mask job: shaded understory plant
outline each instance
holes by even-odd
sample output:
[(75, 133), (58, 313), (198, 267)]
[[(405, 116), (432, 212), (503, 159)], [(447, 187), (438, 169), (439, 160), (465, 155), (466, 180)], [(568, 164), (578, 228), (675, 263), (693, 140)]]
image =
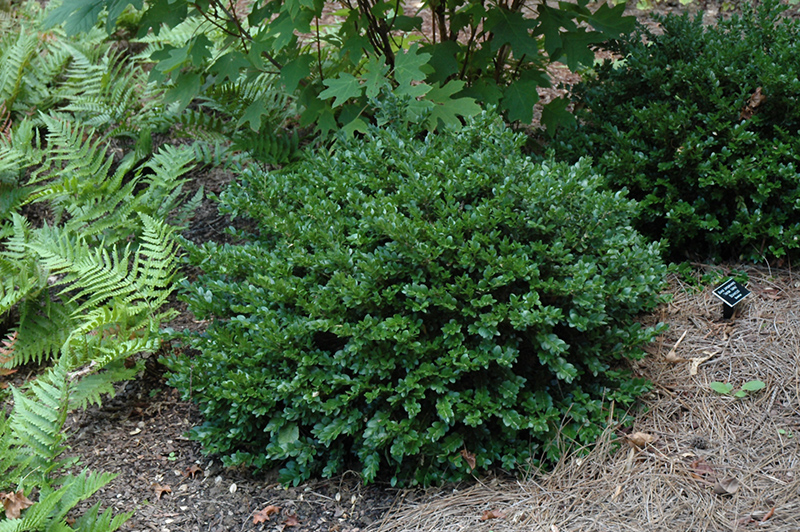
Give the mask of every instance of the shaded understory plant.
[[(164, 145), (157, 149), (141, 149), (141, 132), (160, 125), (150, 117), (158, 91), (149, 91), (140, 74), (89, 32), (83, 41), (60, 39), (59, 32), (38, 32), (35, 23), (19, 12), (19, 24), (0, 36), (0, 211), (0, 334), (14, 338), (1, 349), (4, 375), (27, 363), (41, 364), (36, 377), (20, 387), (12, 387), (7, 406), (10, 414), (0, 416), (0, 488), (6, 512), (0, 523), (0, 531), (109, 531), (118, 529), (131, 513), (115, 515), (96, 504), (80, 516), (74, 508), (111, 480), (113, 475), (73, 470), (78, 460), (62, 458), (67, 449), (65, 425), (69, 412), (99, 403), (106, 394), (114, 395), (114, 383), (137, 376), (140, 364), (126, 364), (135, 354), (158, 349), (160, 324), (174, 315), (162, 307), (172, 291), (176, 276), (174, 229), (186, 222), (187, 212), (178, 208), (187, 199), (181, 189), (196, 156), (191, 148)], [(122, 139), (131, 150), (116, 157), (108, 143)]]
[(689, 257), (754, 260), (773, 259), (796, 253), (800, 246), (800, 108), (796, 95), (800, 89), (800, 23), (781, 14), (786, 7), (775, 0), (769, 0), (744, 8), (742, 14), (721, 20), (715, 25), (703, 25), (702, 16), (667, 16), (659, 19), (664, 34), (655, 35), (643, 27), (613, 49), (621, 59), (606, 60), (593, 78), (574, 87), (580, 125), (561, 134), (553, 145), (558, 155), (573, 161), (590, 154), (613, 188), (625, 188), (640, 204), (635, 227), (654, 239), (666, 239), (668, 253), (677, 260)]
[(206, 332), (190, 338), (199, 355), (163, 359), (172, 371), (169, 382), (199, 404), (206, 422), (190, 431), (208, 453), (219, 453), (227, 465), (245, 465), (260, 469), (282, 463), (282, 480), (297, 483), (319, 473), (327, 477), (351, 467), (361, 471), (366, 481), (387, 477), (394, 483), (425, 484), (466, 477), (474, 470), (498, 466), (510, 469), (559, 458), (555, 437), (583, 443), (594, 441), (608, 418), (611, 401), (627, 405), (648, 386), (625, 370), (625, 360), (643, 355), (642, 348), (662, 327), (642, 328), (635, 317), (658, 304), (665, 271), (657, 245), (648, 243), (628, 225), (636, 206), (621, 193), (607, 193), (585, 160), (574, 166), (550, 162), (537, 165), (520, 155), (521, 137), (504, 128), (496, 116), (485, 113), (462, 129), (426, 135), (406, 119), (402, 104), (384, 108), (384, 128), (371, 128), (364, 138), (340, 142), (329, 152), (308, 152), (302, 162), (280, 172), (247, 171), (221, 197), (220, 211), (252, 220), (252, 230), (235, 232), (239, 245), (186, 244), (191, 262), (204, 272), (185, 291), (190, 308), (198, 317), (213, 319)]

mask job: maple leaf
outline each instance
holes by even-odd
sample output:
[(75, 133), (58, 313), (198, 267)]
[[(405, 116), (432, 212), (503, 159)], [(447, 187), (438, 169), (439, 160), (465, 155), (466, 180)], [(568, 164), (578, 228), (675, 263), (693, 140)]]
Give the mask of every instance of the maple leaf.
[(606, 4), (602, 4), (595, 13), (588, 15), (587, 19), (590, 25), (610, 38), (619, 38), (624, 35), (631, 33), (635, 28), (635, 17), (631, 16), (623, 16), (626, 6), (623, 2), (611, 8)]
[(481, 111), (481, 107), (475, 103), (474, 99), (466, 97), (456, 98), (452, 98), (452, 95), (460, 91), (464, 88), (465, 82), (460, 80), (452, 80), (442, 87), (432, 87), (428, 93), (426, 98), (434, 103), (431, 112), (428, 123), (430, 128), (435, 128), (440, 120), (444, 125), (452, 125), (457, 126), (461, 124), (457, 116), (473, 116), (477, 114)]
[(217, 83), (221, 85), (227, 79), (234, 83), (238, 80), (241, 70), (251, 66), (242, 52), (235, 51), (231, 51), (219, 57), (209, 69), (213, 73), (217, 75)]
[(203, 471), (197, 464), (193, 464), (192, 466), (186, 468), (182, 474), (185, 478), (190, 478), (188, 477), (195, 478), (196, 473), (202, 473)]
[(4, 492), (0, 492), (0, 498), (2, 498), (5, 514), (7, 519), (19, 519), (22, 510), (32, 506), (34, 503), (27, 498), (22, 490), (19, 491), (6, 493)]
[(567, 126), (575, 124), (575, 119), (573, 114), (566, 110), (569, 103), (569, 99), (561, 97), (555, 99), (543, 107), (541, 121), (545, 126), (548, 133), (552, 136), (559, 127), (563, 126)]
[(308, 54), (304, 54), (285, 64), (281, 70), (280, 75), (281, 82), (284, 84), (285, 90), (289, 93), (293, 93), (302, 80), (311, 74), (311, 65), (314, 58)]
[(511, 121), (519, 121), (525, 124), (531, 123), (533, 116), (533, 108), (539, 99), (537, 90), (539, 85), (536, 81), (522, 80), (516, 80), (509, 85), (506, 89), (502, 101), (501, 108), (508, 111), (508, 119)]
[(269, 521), (271, 516), (279, 512), (280, 508), (274, 505), (269, 505), (254, 514), (253, 521), (253, 525)]
[(491, 10), (487, 18), (487, 23), (491, 28), (493, 35), (491, 43), (492, 51), (497, 52), (502, 45), (509, 44), (516, 58), (521, 58), (525, 56), (532, 59), (538, 56), (538, 48), (537, 39), (529, 32), (539, 25), (537, 20), (525, 17), (523, 13), (502, 8)]
[(156, 499), (159, 500), (165, 494), (171, 494), (172, 492), (171, 488), (167, 485), (154, 484), (153, 486), (156, 495)]
[(564, 61), (563, 56), (566, 56), (566, 64), (571, 71), (576, 71), (580, 65), (591, 66), (595, 58), (594, 51), (589, 48), (589, 45), (604, 41), (604, 37), (602, 33), (596, 32), (588, 32), (583, 28), (579, 28), (575, 31), (569, 32), (563, 35), (562, 46), (557, 53), (552, 56), (551, 60), (560, 60)]
[(319, 98), (326, 99), (334, 97), (333, 108), (341, 105), (351, 98), (357, 97), (362, 94), (363, 89), (358, 78), (347, 72), (343, 72), (336, 78), (325, 79), (323, 82), (328, 88), (324, 90), (319, 94)]
[(395, 58), (394, 76), (397, 82), (401, 86), (408, 85), (415, 81), (419, 81), (425, 79), (425, 75), (420, 68), (424, 65), (427, 64), (431, 57), (430, 53), (418, 53), (418, 45), (414, 44), (404, 53), (397, 54)]
[(368, 98), (375, 98), (379, 93), (382, 86), (387, 84), (386, 77), (389, 68), (385, 63), (385, 59), (382, 55), (378, 57), (371, 57), (366, 64), (364, 78), (365, 80), (366, 94)]
[(288, 516), (284, 523), (283, 523), (285, 527), (290, 527), (299, 526), (300, 523), (295, 514)]
[(537, 19), (541, 25), (537, 29), (537, 33), (544, 35), (544, 45), (548, 55), (552, 56), (562, 47), (563, 43), (561, 33), (561, 27), (568, 31), (574, 31), (577, 27), (569, 13), (549, 6), (543, 3), (539, 6)]

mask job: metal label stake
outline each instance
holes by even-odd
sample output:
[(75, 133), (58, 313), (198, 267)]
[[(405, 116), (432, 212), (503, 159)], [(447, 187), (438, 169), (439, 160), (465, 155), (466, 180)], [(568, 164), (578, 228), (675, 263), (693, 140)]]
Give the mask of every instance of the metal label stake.
[(733, 315), (736, 305), (742, 301), (747, 296), (751, 293), (748, 289), (736, 281), (732, 277), (714, 290), (713, 294), (723, 301), (723, 319), (730, 319)]

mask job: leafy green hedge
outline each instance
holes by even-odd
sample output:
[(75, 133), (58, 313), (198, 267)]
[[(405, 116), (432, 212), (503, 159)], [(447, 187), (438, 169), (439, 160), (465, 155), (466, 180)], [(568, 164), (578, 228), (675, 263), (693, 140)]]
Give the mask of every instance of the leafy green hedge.
[(754, 11), (705, 27), (700, 18), (669, 16), (659, 19), (665, 34), (656, 36), (642, 27), (619, 46), (620, 61), (607, 60), (597, 71), (597, 77), (575, 87), (580, 127), (562, 132), (554, 146), (559, 156), (574, 160), (589, 154), (614, 188), (626, 187), (641, 204), (635, 227), (654, 238), (666, 238), (673, 258), (691, 256), (761, 260), (765, 257), (780, 257), (800, 247), (800, 99), (800, 25), (780, 16), (784, 8), (769, 0)]
[(635, 316), (656, 306), (665, 270), (656, 244), (649, 244), (628, 225), (636, 206), (622, 194), (605, 192), (587, 163), (535, 165), (519, 153), (523, 141), (488, 114), (459, 130), (424, 136), (399, 123), (340, 144), (330, 153), (310, 153), (294, 168), (274, 173), (248, 172), (222, 196), (222, 210), (254, 220), (255, 234), (240, 233), (241, 245), (188, 244), (190, 261), (204, 272), (187, 290), (190, 309), (200, 318), (215, 318), (206, 332), (192, 341), (200, 354), (167, 359), (171, 384), (198, 403), (206, 421), (190, 433), (210, 453), (220, 453), (227, 464), (263, 468), (283, 462), (283, 480), (298, 482), (314, 474), (331, 475), (356, 466), (366, 478), (425, 484), (468, 476), (473, 454), (477, 470), (499, 465), (508, 469), (559, 456), (556, 446), (544, 446), (559, 434), (580, 442), (594, 441), (608, 415), (607, 402), (629, 403), (648, 386), (625, 371), (624, 359), (638, 357), (657, 331), (637, 324)]

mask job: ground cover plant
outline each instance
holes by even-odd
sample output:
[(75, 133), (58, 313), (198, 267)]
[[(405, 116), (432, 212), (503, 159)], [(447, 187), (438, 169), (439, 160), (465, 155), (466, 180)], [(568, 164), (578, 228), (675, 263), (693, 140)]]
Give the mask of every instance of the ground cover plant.
[[(10, 416), (0, 416), (0, 490), (6, 511), (1, 530), (117, 530), (131, 513), (116, 515), (95, 505), (81, 516), (74, 508), (108, 483), (115, 475), (72, 470), (77, 460), (62, 458), (68, 448), (65, 425), (71, 413), (99, 403), (105, 395), (115, 393), (114, 383), (136, 377), (142, 367), (128, 358), (158, 348), (160, 323), (175, 315), (163, 307), (173, 289), (176, 273), (174, 231), (184, 218), (180, 214), (184, 176), (193, 165), (194, 151), (187, 148), (140, 149), (141, 130), (150, 133), (152, 106), (160, 91), (142, 83), (141, 69), (131, 68), (95, 33), (71, 42), (57, 31), (42, 33), (37, 30), (38, 4), (0, 21), (8, 30), (0, 39), (0, 222), (0, 330), (6, 339), (1, 355), (2, 375), (12, 375), (25, 364), (41, 364), (37, 377), (8, 388), (14, 404)], [(109, 151), (109, 140), (128, 139), (130, 151), (117, 159)]]
[(198, 404), (207, 421), (190, 432), (208, 452), (221, 454), (226, 464), (264, 468), (283, 463), (282, 480), (297, 483), (315, 475), (331, 476), (354, 466), (368, 482), (380, 477), (399, 482), (427, 484), (466, 476), (494, 465), (512, 470), (559, 457), (558, 446), (547, 446), (557, 437), (588, 443), (603, 430), (611, 400), (626, 406), (648, 386), (625, 371), (622, 361), (642, 355), (641, 347), (661, 329), (640, 327), (634, 317), (657, 304), (665, 270), (656, 244), (647, 244), (627, 223), (636, 205), (619, 193), (607, 193), (587, 163), (535, 165), (519, 153), (522, 141), (489, 112), (464, 127), (426, 136), (397, 110), (385, 113), (386, 127), (371, 129), (363, 139), (344, 141), (329, 152), (309, 152), (303, 161), (280, 172), (247, 171), (221, 198), (221, 211), (250, 219), (254, 227), (236, 234), (240, 245), (187, 244), (190, 261), (204, 272), (186, 291), (190, 308), (198, 317), (213, 319), (206, 332), (191, 341), (201, 354), (164, 359), (173, 372), (169, 382)]
[(655, 35), (642, 27), (614, 49), (619, 58), (606, 60), (597, 70), (595, 77), (574, 87), (580, 127), (564, 132), (555, 145), (558, 155), (573, 160), (590, 154), (613, 188), (627, 188), (641, 206), (635, 225), (653, 239), (666, 238), (671, 256), (683, 260), (687, 256), (755, 260), (795, 254), (800, 245), (800, 175), (797, 168), (800, 151), (800, 107), (795, 96), (800, 88), (799, 22), (780, 16), (785, 7), (771, 0), (743, 7), (743, 13), (720, 20), (716, 25), (704, 26), (700, 17), (670, 16), (659, 18), (664, 34)]

